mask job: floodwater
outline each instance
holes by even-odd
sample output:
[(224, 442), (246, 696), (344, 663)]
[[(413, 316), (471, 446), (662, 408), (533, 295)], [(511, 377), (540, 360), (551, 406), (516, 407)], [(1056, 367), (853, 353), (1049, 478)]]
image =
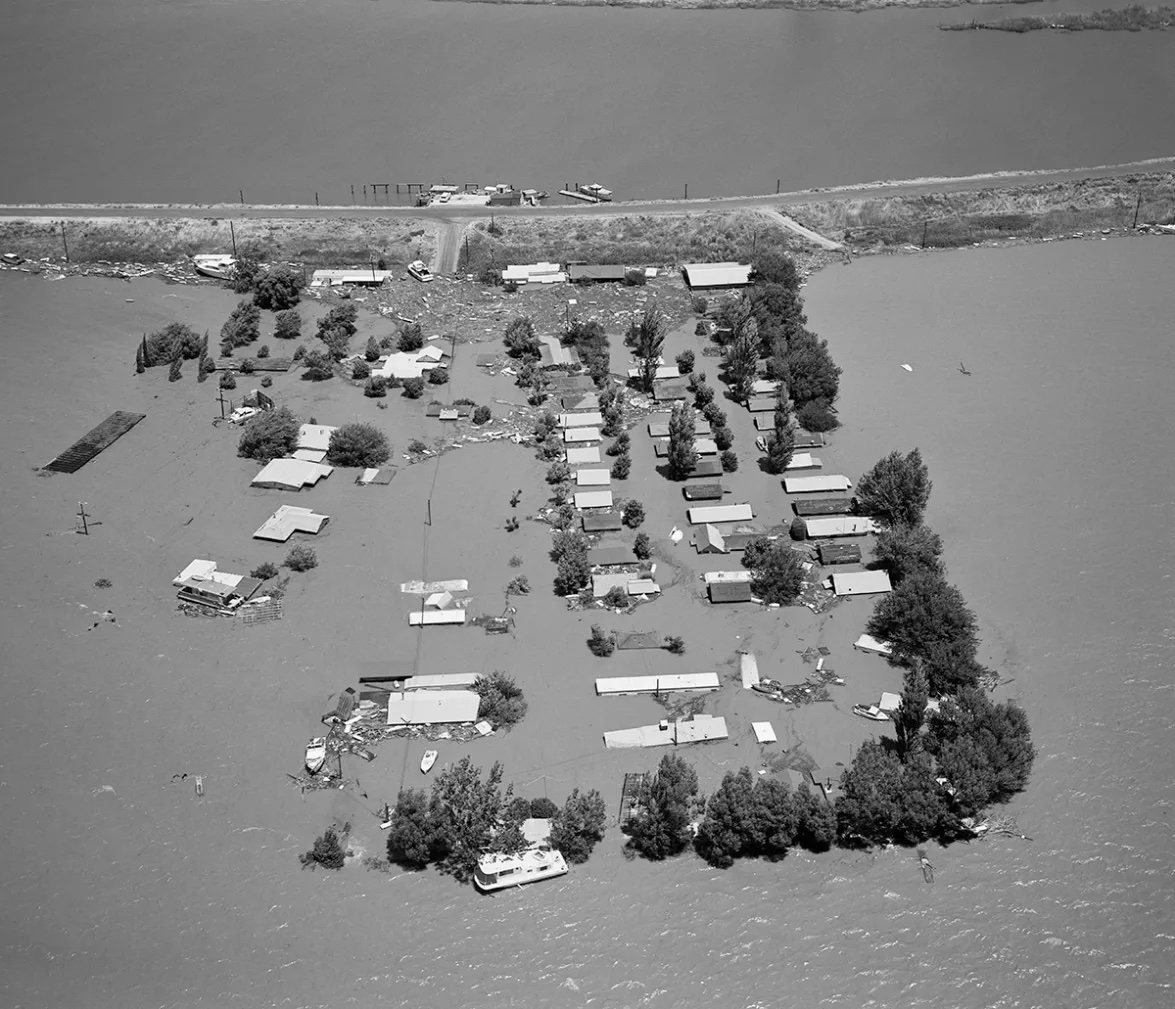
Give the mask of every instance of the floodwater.
[[(599, 180), (624, 198), (700, 197), (783, 191), (886, 179), (1100, 165), (1175, 154), (1175, 118), (1154, 113), (1175, 99), (1175, 68), (1164, 33), (942, 33), (941, 22), (1023, 14), (1023, 6), (847, 14), (779, 11), (651, 11), (449, 4), (420, 0), (102, 0), (8, 0), (0, 43), (1, 201), (6, 202), (230, 202), (297, 203), (348, 204), (370, 183), (502, 181), (556, 191), (566, 182)], [(1033, 11), (1103, 8), (1106, 0), (1054, 0)]]
[[(771, 758), (750, 736), (749, 718), (772, 718), (782, 744), (830, 766), (875, 729), (848, 709), (898, 685), (897, 671), (848, 647), (868, 617), (869, 601), (846, 602), (824, 615), (710, 607), (697, 599), (695, 568), (730, 566), (664, 540), (683, 508), (679, 493), (653, 473), (647, 436), (637, 427), (629, 492), (646, 501), (665, 597), (632, 618), (571, 614), (550, 594), (543, 525), (503, 531), (511, 491), (523, 488), (523, 516), (541, 507), (543, 466), (512, 445), (469, 446), (426, 465), (402, 466), (390, 487), (357, 489), (343, 472), (298, 499), (333, 518), (316, 542), (321, 567), (292, 581), (283, 622), (247, 628), (175, 615), (168, 579), (195, 555), (240, 572), (285, 552), (247, 537), (286, 495), (246, 489), (254, 466), (234, 457), (235, 434), (210, 423), (217, 410), (213, 385), (131, 374), (134, 336), (172, 317), (216, 327), (236, 300), (228, 292), (94, 279), (0, 278), (0, 412), (8, 435), (0, 466), (1, 637), (7, 696), (0, 713), (0, 788), (6, 855), (0, 866), (0, 1001), (15, 1007), (510, 1006), (1021, 1006), (1132, 1009), (1170, 1005), (1172, 927), (1171, 756), (1175, 687), (1172, 671), (1170, 328), (1175, 241), (1142, 238), (860, 260), (819, 274), (807, 287), (808, 315), (844, 368), (841, 430), (823, 452), (826, 469), (855, 477), (887, 450), (921, 447), (935, 483), (928, 520), (946, 539), (949, 571), (981, 618), (982, 654), (1029, 712), (1040, 753), (1028, 790), (1009, 809), (1032, 842), (1001, 838), (931, 851), (937, 882), (926, 886), (912, 851), (807, 855), (716, 872), (690, 855), (661, 865), (625, 861), (614, 829), (587, 865), (559, 880), (486, 899), (434, 873), (300, 872), (296, 857), (332, 819), (353, 821), (355, 845), (378, 854), (377, 804), (417, 782), (422, 741), (383, 743), (375, 764), (347, 763), (357, 786), (304, 796), (287, 780), (330, 697), (370, 658), (407, 658), (424, 671), (509, 669), (526, 689), (531, 714), (512, 732), (464, 746), (441, 743), (442, 759), (502, 760), (519, 794), (562, 799), (573, 786), (599, 787), (615, 810), (623, 772), (654, 766), (659, 753), (603, 752), (599, 732), (659, 718), (651, 699), (593, 697), (591, 677), (718, 668), (727, 679), (736, 647), (755, 649), (764, 675), (798, 674), (797, 649), (824, 643), (847, 682), (830, 703), (789, 712), (728, 685), (706, 704), (732, 724), (732, 741), (689, 751), (708, 790), (725, 770)], [(478, 612), (499, 613), (515, 553), (535, 590), (517, 606), (515, 637), (486, 637), (476, 630), (409, 633), (399, 581), (469, 576)], [(286, 375), (271, 390), (305, 417), (376, 420), (396, 441), (437, 434), (418, 406), (392, 397), (385, 413), (341, 382), (312, 385)], [(76, 475), (41, 478), (32, 471), (114, 408), (144, 410), (145, 422)], [(628, 651), (596, 661), (583, 644), (590, 623), (685, 634), (687, 655)], [(787, 514), (777, 481), (754, 470), (747, 416), (731, 414), (744, 465), (727, 483), (768, 524)], [(518, 391), (478, 372), (459, 347), (452, 392), (501, 405)], [(92, 536), (73, 533), (77, 501), (88, 502)]]

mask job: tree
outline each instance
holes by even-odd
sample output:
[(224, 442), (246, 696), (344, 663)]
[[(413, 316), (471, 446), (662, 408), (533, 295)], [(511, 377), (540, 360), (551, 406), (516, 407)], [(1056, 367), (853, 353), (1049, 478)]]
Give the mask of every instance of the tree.
[(381, 354), (379, 345), (374, 336), (370, 336), (366, 344), (364, 355), (366, 361), (370, 363), (377, 362)]
[(352, 422), (336, 428), (331, 434), (326, 457), (327, 462), (334, 466), (370, 468), (379, 466), (390, 458), (391, 448), (386, 435), (378, 428), (370, 424), (359, 422)]
[(716, 429), (726, 427), (728, 422), (727, 414), (720, 408), (716, 402), (711, 401), (701, 409), (702, 415), (705, 419), (711, 425), (712, 429)]
[(315, 868), (319, 866), (333, 870), (341, 870), (345, 863), (345, 854), (342, 849), (336, 832), (333, 827), (328, 829), (315, 840), (313, 848), (299, 857), (303, 868)]
[(834, 362), (827, 348), (827, 343), (805, 329), (789, 342), (773, 369), (774, 376), (783, 380), (798, 407), (814, 400), (823, 400), (830, 404), (834, 402), (838, 393), (841, 370)]
[(419, 399), (422, 395), (425, 388), (423, 379), (418, 377), (404, 379), (402, 395), (407, 398), (414, 399)]
[(676, 754), (668, 754), (662, 758), (654, 778), (641, 790), (640, 811), (628, 822), (629, 847), (651, 860), (661, 860), (683, 852), (690, 843), (690, 825), (694, 802), (698, 792), (698, 781), (695, 769)]
[(270, 348), (268, 344), (263, 344), (258, 350), (256, 355), (259, 360), (268, 358), (270, 355)]
[(145, 370), (145, 362), (143, 346), (141, 343), (136, 350), (136, 374), (142, 374)]
[(631, 468), (631, 457), (627, 454), (622, 454), (615, 459), (610, 471), (611, 478), (617, 480), (626, 480), (630, 474)]
[(655, 304), (646, 306), (640, 320), (631, 323), (627, 341), (631, 344), (639, 372), (639, 385), (644, 392), (651, 393), (664, 346), (666, 321), (657, 306)]
[(558, 815), (559, 811), (559, 807), (550, 799), (545, 796), (533, 799), (530, 803), (529, 816), (533, 818), (546, 819), (552, 819)]
[(144, 365), (148, 368), (164, 364), (169, 364), (178, 356), (190, 360), (199, 358), (204, 344), (202, 337), (191, 327), (182, 323), (170, 323), (162, 329), (144, 338)]
[(904, 687), (899, 707), (893, 714), (899, 756), (904, 760), (908, 755), (921, 747), (920, 733), (925, 719), (928, 696), (928, 680), (919, 665), (907, 670), (904, 679)]
[(629, 528), (636, 529), (643, 523), (645, 516), (645, 511), (642, 503), (634, 499), (625, 502), (622, 519), (623, 524)]
[(805, 782), (797, 789), (793, 800), (796, 817), (795, 844), (810, 851), (819, 852), (828, 850), (836, 838), (837, 820), (834, 810), (823, 797), (813, 794)]
[(763, 283), (754, 285), (748, 293), (752, 311), (758, 325), (761, 350), (764, 355), (771, 355), (780, 343), (785, 346), (806, 329), (807, 319), (803, 311), (803, 304), (797, 289), (778, 283)]
[(796, 420), (804, 430), (815, 433), (821, 433), (835, 430), (840, 424), (834, 409), (826, 399), (816, 399), (803, 404), (796, 412)]
[(250, 577), (263, 580), (268, 580), (275, 577), (279, 574), (279, 570), (277, 566), (270, 562), (265, 562), (255, 568), (250, 573)]
[(236, 381), (232, 371), (227, 370), (222, 372), (219, 381), (219, 387), (224, 390), (231, 390), (236, 388)]
[(695, 353), (692, 349), (688, 349), (677, 355), (675, 359), (678, 369), (679, 375), (687, 375), (693, 371), (695, 364)]
[(973, 813), (992, 803), (1003, 802), (1026, 786), (1034, 761), (1035, 752), (1026, 713), (1012, 702), (994, 704), (981, 688), (965, 687), (943, 703), (939, 712), (930, 714), (925, 741), (926, 749), (937, 758), (939, 770), (955, 789), (954, 799), (963, 814)]
[(398, 348), (401, 352), (410, 353), (421, 349), (425, 343), (420, 322), (412, 322), (404, 325), (400, 332), (397, 343)]
[(916, 526), (921, 522), (927, 506), (932, 487), (927, 467), (923, 461), (919, 449), (915, 448), (905, 456), (895, 451), (880, 460), (860, 478), (856, 493), (859, 508), (863, 513), (880, 516), (892, 523), (902, 523), (909, 526)]
[(676, 480), (684, 480), (691, 474), (697, 465), (699, 458), (695, 443), (696, 423), (693, 410), (688, 404), (679, 402), (673, 405), (669, 423), (669, 440), (667, 460), (667, 467), (670, 478)]
[(311, 547), (299, 544), (292, 547), (283, 562), (284, 566), (296, 572), (303, 572), (313, 569), (318, 565), (316, 551)]
[(754, 795), (754, 813), (755, 847), (759, 855), (772, 861), (782, 859), (795, 841), (799, 819), (796, 806), (785, 783), (771, 778), (760, 778), (756, 784)]
[(387, 854), (389, 861), (407, 868), (422, 869), (430, 863), (433, 845), (433, 831), (429, 816), (429, 801), (425, 791), (416, 789), (403, 789), (399, 793), (387, 841)]
[(713, 429), (712, 438), (717, 448), (722, 451), (726, 451), (730, 450), (733, 444), (734, 437), (732, 432), (729, 427), (723, 426), (718, 426)]
[(255, 414), (246, 424), (238, 442), (238, 455), (243, 458), (250, 458), (265, 462), (292, 454), (298, 446), (300, 425), (298, 419), (287, 406)]
[(358, 315), (358, 309), (355, 304), (348, 302), (343, 304), (333, 306), (324, 317), (318, 321), (317, 332), (319, 338), (326, 340), (325, 334), (335, 331), (342, 331), (348, 338), (354, 335), (357, 330), (356, 322)]
[(275, 311), (290, 309), (299, 302), (303, 279), (300, 271), (288, 266), (279, 266), (267, 270), (257, 278), (254, 293), (254, 303), (260, 308)]
[(318, 332), (318, 336), (326, 347), (326, 351), (334, 362), (341, 362), (349, 353), (349, 345), (350, 337), (344, 328), (337, 328)]
[(723, 471), (728, 473), (737, 471), (739, 466), (739, 461), (736, 453), (732, 449), (721, 452), (720, 459)]
[(867, 633), (891, 644), (890, 662), (907, 667), (922, 659), (932, 696), (941, 696), (960, 686), (972, 686), (978, 675), (975, 657), (978, 641), (975, 616), (967, 606), (960, 591), (935, 572), (922, 571), (905, 578), (894, 590), (881, 598), (866, 626)]
[(799, 288), (800, 278), (794, 262), (789, 256), (773, 249), (764, 249), (755, 256), (752, 261), (754, 284), (759, 285), (779, 285), (787, 289), (794, 290)]
[(637, 534), (633, 542), (633, 551), (638, 560), (648, 560), (651, 556), (651, 549), (650, 538), (647, 533), (642, 532)]
[(357, 380), (364, 380), (369, 378), (371, 371), (370, 366), (365, 360), (356, 360), (352, 367), (352, 379)]
[(274, 335), (276, 339), (296, 339), (301, 335), (302, 323), (302, 317), (296, 309), (287, 309), (276, 314)]
[(302, 378), (314, 381), (320, 381), (330, 379), (334, 374), (334, 361), (331, 355), (325, 351), (313, 350), (304, 355), (302, 359), (303, 367)]
[(604, 801), (599, 792), (594, 789), (582, 795), (576, 787), (561, 808), (552, 817), (550, 842), (552, 847), (561, 852), (566, 860), (574, 865), (587, 862), (594, 847), (605, 835), (607, 816)]
[(518, 842), (516, 838), (505, 836), (497, 830), (504, 807), (513, 797), (512, 787), (503, 795), (500, 786), (503, 773), (502, 764), (495, 762), (483, 782), (480, 769), (474, 766), (469, 755), (441, 771), (434, 780), (429, 808), (432, 828), (432, 856), (442, 871), (452, 875), (460, 882), (466, 882), (471, 878), (481, 852), (491, 847), (497, 850), (506, 850)]
[(533, 323), (529, 316), (517, 316), (507, 325), (504, 336), (504, 344), (510, 357), (526, 359), (537, 359), (539, 355), (539, 341), (534, 331)]
[(626, 588), (619, 586), (612, 586), (605, 594), (602, 601), (606, 607), (615, 609), (628, 607), (628, 594)]
[(588, 640), (588, 646), (593, 655), (603, 658), (611, 656), (615, 648), (615, 640), (613, 636), (605, 633), (599, 624), (592, 624), (591, 629), (591, 634)]
[(486, 405), (479, 405), (474, 410), (472, 414), (472, 423), (477, 426), (481, 426), (489, 422), (492, 416), (491, 408)]
[(231, 353), (232, 349), (254, 343), (260, 336), (260, 310), (248, 300), (242, 300), (233, 309), (221, 330), (221, 347), (226, 353)]
[(181, 357), (177, 356), (172, 362), (169, 370), (168, 381), (173, 382), (179, 381), (182, 377), (181, 362)]
[(791, 412), (786, 392), (781, 389), (778, 395), (774, 416), (773, 432), (768, 441), (767, 462), (767, 470), (773, 474), (783, 474), (792, 460), (795, 444), (795, 435), (791, 422)]
[(695, 406), (699, 409), (703, 410), (713, 402), (715, 395), (713, 388), (707, 384), (703, 380), (699, 380), (694, 388), (695, 402)]
[(744, 402), (749, 399), (757, 376), (760, 352), (758, 326), (754, 318), (749, 315), (741, 324), (729, 346), (723, 362), (729, 384), (736, 399)]
[(428, 370), (428, 384), (436, 386), (447, 384), (449, 380), (449, 370), (441, 365)]
[(241, 255), (236, 258), (232, 268), (232, 273), (229, 285), (234, 292), (240, 294), (248, 293), (254, 289), (257, 278), (262, 268), (258, 259), (247, 255)]
[(799, 555), (782, 539), (771, 540), (765, 537), (758, 537), (748, 542), (742, 557), (742, 564), (752, 572), (751, 588), (754, 595), (768, 603), (787, 605), (793, 602), (802, 589), (803, 577), (802, 562)]
[(738, 773), (727, 772), (718, 788), (710, 798), (695, 841), (696, 850), (709, 863), (720, 868), (729, 868), (737, 858), (756, 853), (756, 823), (754, 795), (754, 778), (749, 768), (743, 766)]
[(364, 385), (364, 396), (371, 398), (381, 398), (386, 397), (387, 380), (381, 376), (374, 376), (368, 378)]
[(877, 564), (889, 573), (892, 583), (896, 585), (912, 574), (927, 572), (940, 576), (946, 575), (941, 555), (944, 547), (941, 538), (929, 527), (923, 524), (911, 526), (899, 523), (888, 527), (878, 535), (874, 548), (874, 554)]
[(555, 592), (562, 597), (576, 594), (590, 582), (590, 565), (588, 564), (586, 551), (571, 551), (558, 558), (554, 586)]
[(622, 431), (617, 437), (615, 441), (607, 448), (606, 454), (613, 457), (617, 456), (628, 455), (631, 443), (631, 437), (627, 431)]
[(873, 739), (862, 744), (854, 757), (852, 765), (842, 776), (842, 792), (835, 806), (839, 836), (847, 842), (915, 844), (934, 836), (950, 836), (954, 831), (953, 820), (941, 789), (937, 785), (926, 754), (913, 755), (907, 764), (903, 764), (896, 754)]
[(571, 473), (569, 464), (564, 460), (558, 460), (549, 465), (546, 475), (546, 482), (551, 485), (555, 485), (566, 482), (570, 479)]
[(500, 670), (496, 670), (487, 676), (480, 676), (474, 681), (473, 689), (480, 697), (478, 718), (490, 721), (496, 727), (509, 727), (522, 720), (526, 713), (528, 706), (521, 689), (512, 677)]

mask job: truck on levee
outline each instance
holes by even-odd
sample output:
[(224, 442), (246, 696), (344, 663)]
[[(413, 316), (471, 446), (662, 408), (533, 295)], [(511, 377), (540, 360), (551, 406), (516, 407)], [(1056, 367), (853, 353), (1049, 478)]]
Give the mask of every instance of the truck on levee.
[(567, 863), (559, 851), (544, 846), (529, 848), (516, 853), (506, 854), (497, 852), (485, 854), (479, 857), (473, 880), (475, 886), (483, 892), (490, 892), (559, 876), (568, 873)]

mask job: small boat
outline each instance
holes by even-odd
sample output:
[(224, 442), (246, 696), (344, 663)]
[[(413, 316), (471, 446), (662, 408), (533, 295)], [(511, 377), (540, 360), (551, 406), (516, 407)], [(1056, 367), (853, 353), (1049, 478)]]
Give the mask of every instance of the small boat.
[(613, 195), (612, 191), (607, 189), (598, 183), (594, 183), (587, 185), (582, 185), (578, 187), (580, 192), (593, 197), (598, 200), (603, 201), (611, 201)]
[(326, 737), (313, 737), (307, 746), (305, 756), (305, 765), (307, 770), (313, 774), (318, 772), (324, 764), (326, 756)]
[(431, 282), (434, 278), (434, 276), (423, 261), (418, 260), (408, 264), (408, 273), (415, 279), (423, 283)]
[(512, 854), (490, 853), (479, 857), (473, 880), (476, 887), (484, 893), (563, 875), (568, 872), (567, 862), (559, 851), (544, 847), (536, 847)]
[(858, 704), (853, 706), (853, 713), (857, 715), (871, 720), (880, 721), (886, 721), (890, 720), (890, 716), (884, 711), (875, 705), (870, 705)]
[(435, 750), (426, 750), (422, 758), (420, 765), (422, 773), (427, 774), (431, 769), (435, 763), (439, 752)]
[(193, 257), (193, 265), (196, 272), (215, 279), (226, 280), (231, 280), (236, 260), (232, 256), (216, 254), (201, 254)]

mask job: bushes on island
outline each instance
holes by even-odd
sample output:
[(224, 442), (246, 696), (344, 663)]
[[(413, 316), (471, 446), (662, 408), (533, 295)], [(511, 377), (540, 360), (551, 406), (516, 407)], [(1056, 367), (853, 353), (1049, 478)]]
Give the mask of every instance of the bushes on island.
[(338, 870), (343, 868), (345, 861), (345, 854), (340, 844), (338, 835), (332, 826), (316, 839), (311, 850), (302, 854), (299, 858), (303, 868), (315, 869), (319, 866), (327, 869)]
[(283, 562), (284, 566), (295, 572), (303, 572), (316, 568), (318, 563), (316, 553), (312, 547), (299, 544), (291, 548)]
[(325, 460), (333, 466), (370, 468), (379, 466), (390, 458), (391, 446), (385, 433), (373, 425), (360, 422), (352, 422), (336, 428), (331, 434)]

